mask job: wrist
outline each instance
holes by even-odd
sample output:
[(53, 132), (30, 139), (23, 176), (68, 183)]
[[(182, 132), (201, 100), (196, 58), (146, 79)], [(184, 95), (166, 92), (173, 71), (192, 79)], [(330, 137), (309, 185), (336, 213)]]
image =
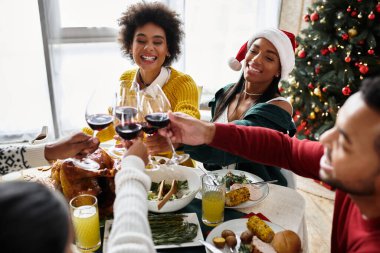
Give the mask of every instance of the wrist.
[(213, 140), (215, 135), (216, 127), (214, 123), (206, 123), (205, 128), (205, 144), (210, 144)]

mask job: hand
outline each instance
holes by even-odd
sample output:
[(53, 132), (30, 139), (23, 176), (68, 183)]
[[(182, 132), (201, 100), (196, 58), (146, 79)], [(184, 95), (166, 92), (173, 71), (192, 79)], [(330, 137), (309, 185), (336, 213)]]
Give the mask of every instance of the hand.
[(126, 151), (125, 157), (130, 155), (134, 155), (140, 157), (143, 161), (146, 166), (148, 163), (148, 156), (147, 149), (143, 142), (139, 139), (137, 140), (132, 140), (133, 144), (129, 147), (127, 153)]
[(125, 140), (123, 139), (118, 135), (114, 135), (113, 139), (117, 140), (116, 141), (115, 146), (117, 148), (123, 148), (128, 149), (133, 143), (133, 142), (129, 140)]
[(99, 144), (99, 140), (83, 133), (84, 132), (80, 132), (69, 137), (56, 142), (52, 144), (45, 145), (45, 150), (44, 152), (46, 160), (50, 160), (63, 159), (71, 157), (82, 158), (93, 152), (98, 148)]
[(145, 140), (145, 144), (148, 150), (149, 154), (154, 155), (165, 152), (171, 151), (171, 147), (169, 145), (167, 138), (157, 134), (153, 134), (155, 135), (147, 136), (146, 136)]
[(173, 143), (182, 143), (190, 145), (194, 145), (209, 144), (213, 140), (215, 133), (215, 125), (212, 123), (202, 121), (194, 118), (186, 114), (177, 112), (173, 113), (169, 112), (168, 115), (169, 115), (170, 123), (169, 127), (164, 128), (159, 130), (159, 134), (166, 137), (169, 137)]

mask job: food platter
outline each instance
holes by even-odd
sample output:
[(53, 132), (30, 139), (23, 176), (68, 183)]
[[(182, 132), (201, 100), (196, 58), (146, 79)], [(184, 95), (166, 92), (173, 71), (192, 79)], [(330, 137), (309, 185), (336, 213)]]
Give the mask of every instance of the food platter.
[[(222, 231), (226, 229), (231, 230), (236, 234), (237, 244), (236, 249), (239, 249), (241, 243), (240, 238), (241, 233), (247, 230), (247, 228), (246, 224), (248, 220), (248, 218), (241, 218), (243, 219), (238, 219), (230, 220), (219, 225), (212, 230), (208, 235), (206, 239), (206, 241), (212, 244), (213, 244), (213, 241), (212, 241), (214, 237), (220, 237)], [(263, 221), (276, 233), (285, 230), (285, 229), (278, 225), (267, 221)], [(226, 247), (221, 251), (224, 252), (232, 252)]]
[[(258, 196), (257, 196), (256, 200), (249, 200), (236, 206), (231, 207), (227, 207), (227, 206), (224, 208), (242, 208), (251, 207), (260, 203), (261, 202), (268, 196), (269, 192), (269, 188), (268, 184), (264, 183), (257, 186), (257, 192)], [(235, 175), (239, 175), (244, 174), (249, 181), (254, 182), (258, 182), (263, 181), (261, 178), (255, 175), (248, 172), (237, 170), (230, 170), (224, 169), (220, 170), (212, 171), (212, 174), (216, 175), (219, 179), (225, 176), (228, 172), (231, 172)]]
[[(197, 236), (194, 238), (192, 242), (185, 243), (179, 244), (168, 244), (155, 246), (155, 249), (164, 249), (175, 248), (192, 247), (199, 246), (203, 245), (198, 241), (200, 240), (204, 240), (200, 225), (196, 213), (183, 213), (188, 216), (185, 219), (186, 222), (197, 224), (198, 228)], [(107, 220), (105, 224), (104, 236), (103, 245), (103, 253), (106, 253), (107, 245), (111, 229), (113, 222), (113, 220)]]

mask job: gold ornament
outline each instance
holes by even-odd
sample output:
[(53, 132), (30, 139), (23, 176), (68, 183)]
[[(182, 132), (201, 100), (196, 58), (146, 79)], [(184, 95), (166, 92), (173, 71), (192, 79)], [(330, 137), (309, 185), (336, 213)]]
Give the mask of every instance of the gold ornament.
[(312, 112), (309, 114), (309, 118), (312, 120), (314, 120), (316, 116), (314, 112)]
[(318, 87), (316, 87), (313, 92), (314, 92), (315, 95), (319, 97), (321, 97), (322, 94), (320, 88)]
[(320, 111), (319, 107), (315, 107), (314, 110), (315, 113), (318, 113)]
[(354, 27), (350, 29), (349, 28), (348, 33), (350, 38), (351, 38), (355, 37), (358, 33), (355, 27)]

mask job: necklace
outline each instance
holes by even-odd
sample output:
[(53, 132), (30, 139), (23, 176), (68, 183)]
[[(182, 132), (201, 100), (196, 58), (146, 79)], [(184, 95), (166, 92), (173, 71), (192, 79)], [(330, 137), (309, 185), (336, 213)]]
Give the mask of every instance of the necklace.
[(250, 93), (245, 90), (243, 91), (246, 95), (253, 96), (260, 96), (264, 93)]
[(138, 76), (144, 87), (147, 87), (151, 84), (149, 83), (150, 84), (145, 83), (141, 75), (141, 73), (142, 72), (138, 71)]

